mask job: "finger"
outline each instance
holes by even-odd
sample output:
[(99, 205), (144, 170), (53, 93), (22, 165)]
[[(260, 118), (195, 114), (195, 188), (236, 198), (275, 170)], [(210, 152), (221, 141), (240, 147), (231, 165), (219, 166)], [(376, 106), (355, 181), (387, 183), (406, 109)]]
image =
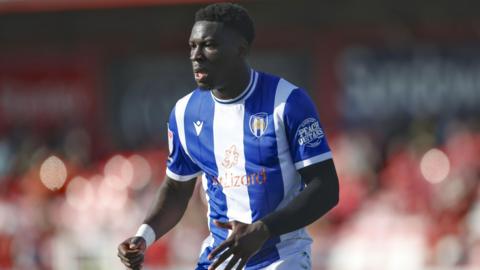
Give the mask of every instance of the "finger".
[(141, 265), (127, 266), (126, 265), (126, 269), (131, 270), (141, 270), (143, 268), (143, 264), (139, 264)]
[(136, 270), (142, 269), (143, 265), (143, 264), (130, 265), (124, 264), (127, 269)]
[(144, 259), (143, 257), (139, 257), (134, 260), (122, 258), (120, 258), (121, 262), (126, 266), (132, 268), (132, 267), (140, 265), (144, 263)]
[(118, 254), (120, 254), (126, 257), (130, 257), (135, 256), (139, 254), (143, 254), (144, 252), (144, 250), (140, 249), (120, 249), (119, 247), (118, 252)]
[(141, 244), (139, 245), (141, 246), (136, 246), (136, 245), (132, 248), (131, 249), (131, 245), (129, 242), (125, 241), (118, 246), (118, 253), (124, 256), (125, 257), (129, 257), (134, 256), (139, 253), (143, 253), (143, 250)]
[(124, 254), (126, 254), (128, 252), (129, 248), (128, 243), (126, 242), (122, 242), (118, 247), (118, 252)]
[(144, 255), (140, 255), (142, 256), (139, 256), (135, 258), (130, 259), (131, 266), (132, 265), (143, 263), (144, 259)]
[(136, 240), (141, 242), (138, 246), (135, 242), (131, 243), (130, 241), (126, 241), (119, 245), (118, 250), (118, 256), (121, 258), (125, 258), (130, 259), (135, 258), (138, 256), (143, 256), (145, 249), (144, 241), (141, 237), (140, 240)]
[(209, 270), (213, 270), (215, 269), (227, 259), (230, 257), (233, 251), (230, 248), (223, 253), (221, 254), (217, 260), (213, 262), (209, 268)]
[(142, 264), (143, 266), (143, 260), (138, 262), (133, 263), (128, 261), (122, 261), (124, 260), (120, 261), (128, 268), (139, 268)]
[(231, 222), (221, 222), (217, 220), (215, 220), (213, 221), (216, 226), (221, 228), (226, 229), (232, 230), (233, 228), (233, 223)]
[(129, 267), (127, 267), (127, 269), (136, 270), (141, 270), (143, 268), (143, 264), (139, 264), (137, 265), (133, 265)]
[(231, 241), (228, 239), (227, 239), (214, 249), (212, 250), (208, 256), (208, 259), (211, 260), (214, 258), (225, 249), (229, 247), (231, 245)]
[(237, 270), (242, 270), (246, 264), (248, 260), (249, 259), (241, 259), (239, 264), (236, 269)]
[(146, 241), (141, 237), (134, 237), (136, 238), (132, 238), (129, 242), (129, 249), (140, 249), (142, 244), (142, 241)]
[(127, 260), (137, 259), (135, 258), (139, 257), (143, 257), (143, 251), (139, 250), (135, 250), (133, 251), (129, 251), (125, 254), (123, 254), (119, 251), (117, 254), (119, 258)]
[(143, 265), (139, 265), (137, 266), (127, 267), (127, 270), (141, 270), (143, 267)]
[(144, 264), (138, 264), (134, 265), (125, 265), (126, 268), (129, 269), (135, 270), (142, 269), (143, 265)]
[(137, 265), (143, 263), (144, 259), (144, 257), (143, 255), (135, 258), (120, 258), (123, 264), (127, 265), (125, 266), (130, 266)]
[(233, 268), (241, 258), (237, 255), (234, 255), (229, 262), (224, 270), (229, 270)]

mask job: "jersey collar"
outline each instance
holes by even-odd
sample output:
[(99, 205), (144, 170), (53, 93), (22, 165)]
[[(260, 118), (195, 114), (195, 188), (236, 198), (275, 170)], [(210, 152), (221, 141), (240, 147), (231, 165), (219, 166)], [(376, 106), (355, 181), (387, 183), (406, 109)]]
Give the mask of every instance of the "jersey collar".
[(214, 96), (212, 92), (210, 92), (213, 99), (217, 102), (223, 104), (230, 104), (238, 102), (245, 99), (249, 97), (255, 88), (257, 83), (258, 75), (258, 73), (252, 69), (250, 69), (250, 79), (249, 83), (246, 88), (241, 94), (234, 98), (230, 99), (220, 99)]

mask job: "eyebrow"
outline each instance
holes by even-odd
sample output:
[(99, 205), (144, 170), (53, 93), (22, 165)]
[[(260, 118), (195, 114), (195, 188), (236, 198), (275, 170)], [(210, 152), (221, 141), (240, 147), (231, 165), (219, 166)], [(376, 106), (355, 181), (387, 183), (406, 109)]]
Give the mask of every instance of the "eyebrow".
[(204, 39), (200, 38), (197, 39), (193, 38), (194, 39), (190, 38), (189, 41), (190, 42), (192, 42), (196, 40), (201, 40), (203, 42), (216, 41), (218, 40), (212, 37), (208, 37)]

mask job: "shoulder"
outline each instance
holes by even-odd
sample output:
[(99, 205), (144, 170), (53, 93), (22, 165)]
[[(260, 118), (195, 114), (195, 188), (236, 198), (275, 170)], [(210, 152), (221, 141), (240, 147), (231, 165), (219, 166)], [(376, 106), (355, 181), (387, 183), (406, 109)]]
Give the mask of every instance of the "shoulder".
[(293, 97), (299, 94), (296, 92), (300, 92), (300, 95), (306, 95), (305, 91), (298, 86), (294, 84), (288, 80), (280, 76), (275, 75), (264, 72), (258, 72), (259, 74), (260, 82), (264, 88), (270, 89), (275, 97), (275, 101), (276, 105), (279, 105), (286, 102)]
[(180, 110), (185, 111), (187, 107), (191, 100), (200, 98), (202, 96), (209, 93), (209, 91), (202, 91), (198, 89), (195, 89), (178, 100), (177, 101), (173, 110), (176, 111)]
[(195, 91), (192, 91), (179, 99), (177, 101), (175, 105), (175, 107), (179, 107), (177, 106), (182, 105), (188, 103), (188, 102), (192, 96), (197, 90), (193, 90)]
[(260, 71), (256, 70), (256, 71), (259, 75), (259, 78), (264, 81), (270, 81), (280, 83), (280, 82), (285, 83), (292, 86), (296, 88), (300, 88), (289, 81), (287, 79), (277, 75), (262, 71)]
[(279, 81), (283, 79), (282, 77), (269, 73), (261, 71), (255, 70), (257, 72), (258, 76), (258, 80), (261, 85), (265, 87), (269, 86), (270, 87), (276, 87)]
[(268, 97), (275, 97), (276, 100), (280, 102), (284, 102), (290, 93), (295, 89), (300, 88), (280, 76), (261, 71), (255, 70), (258, 75), (258, 80), (256, 88), (261, 89), (260, 92), (264, 95)]

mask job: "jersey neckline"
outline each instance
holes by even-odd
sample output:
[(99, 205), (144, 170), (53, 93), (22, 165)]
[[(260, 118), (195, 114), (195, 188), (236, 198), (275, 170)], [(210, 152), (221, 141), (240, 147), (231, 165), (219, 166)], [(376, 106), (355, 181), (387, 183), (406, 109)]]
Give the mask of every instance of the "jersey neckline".
[(215, 97), (212, 91), (210, 91), (210, 93), (213, 99), (217, 102), (223, 104), (231, 104), (236, 103), (245, 99), (249, 97), (255, 88), (257, 83), (258, 75), (258, 73), (252, 69), (250, 69), (250, 79), (249, 83), (246, 88), (241, 94), (234, 98), (230, 99), (222, 99)]

